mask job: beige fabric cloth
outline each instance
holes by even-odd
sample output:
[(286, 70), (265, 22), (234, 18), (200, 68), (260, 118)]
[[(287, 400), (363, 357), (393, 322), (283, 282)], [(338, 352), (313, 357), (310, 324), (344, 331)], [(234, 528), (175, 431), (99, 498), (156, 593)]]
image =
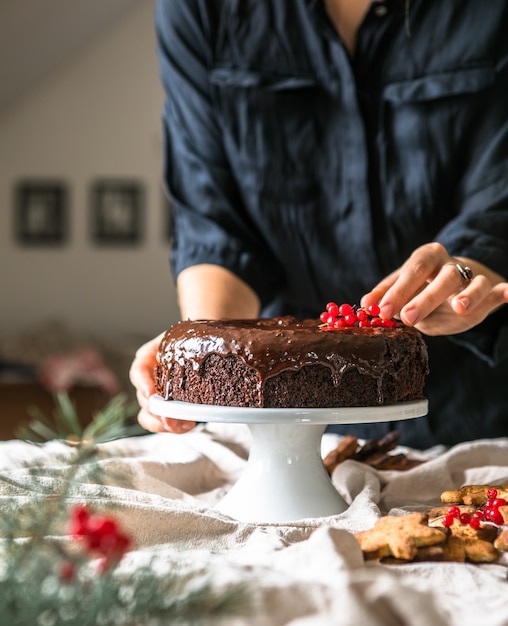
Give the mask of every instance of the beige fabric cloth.
[[(430, 450), (427, 463), (406, 472), (380, 472), (349, 460), (335, 470), (332, 481), (351, 507), (340, 515), (285, 524), (251, 524), (235, 521), (212, 508), (238, 478), (247, 460), (251, 436), (246, 426), (217, 424), (180, 436), (168, 434), (150, 435), (103, 444), (99, 464), (103, 471), (101, 483), (94, 482), (92, 467), (84, 468), (74, 479), (72, 498), (115, 514), (128, 532), (135, 537), (136, 547), (122, 562), (122, 568), (128, 571), (154, 556), (164, 576), (164, 566), (177, 554), (207, 570), (213, 580), (224, 586), (245, 580), (255, 609), (234, 622), (240, 625), (284, 626), (393, 626), (400, 623), (414, 626), (475, 625), (504, 626), (508, 624), (508, 553), (495, 564), (418, 563), (403, 565), (364, 564), (358, 544), (351, 533), (372, 527), (380, 515), (395, 512), (422, 510), (438, 504), (440, 492), (469, 483), (508, 482), (508, 439), (477, 441), (446, 450)], [(57, 486), (65, 476), (65, 461), (70, 451), (57, 441), (38, 447), (18, 441), (0, 442), (0, 480), (0, 508), (7, 499), (17, 498), (21, 503), (37, 486), (29, 468), (34, 465), (46, 467), (36, 480), (47, 487)], [(336, 444), (337, 436), (324, 435), (323, 453)]]

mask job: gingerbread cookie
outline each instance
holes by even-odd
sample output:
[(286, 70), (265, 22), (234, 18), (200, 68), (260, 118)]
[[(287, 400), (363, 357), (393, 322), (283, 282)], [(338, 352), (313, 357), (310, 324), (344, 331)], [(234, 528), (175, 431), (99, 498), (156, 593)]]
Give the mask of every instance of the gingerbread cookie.
[[(442, 506), (440, 507), (433, 507), (427, 511), (428, 521), (429, 526), (438, 527), (446, 527), (445, 519), (449, 516), (450, 506)], [(471, 516), (477, 509), (473, 506), (469, 505), (458, 505), (453, 508), (457, 508), (458, 513), (457, 517), (463, 514)]]
[(423, 513), (413, 513), (402, 516), (387, 516), (380, 518), (372, 529), (358, 533), (355, 535), (367, 560), (393, 557), (409, 561), (415, 558), (419, 547), (435, 545), (445, 543), (446, 534), (442, 529), (428, 527), (428, 516)]
[(345, 435), (340, 441), (337, 447), (327, 454), (323, 461), (326, 471), (331, 475), (334, 470), (339, 464), (348, 459), (355, 453), (358, 447), (358, 440), (356, 437), (349, 435)]
[(494, 542), (494, 547), (501, 551), (508, 551), (508, 528), (505, 526), (508, 525), (508, 505), (503, 505), (498, 508), (498, 511), (503, 521), (503, 526)]
[(402, 471), (411, 469), (425, 462), (419, 459), (412, 459), (403, 453), (391, 454), (391, 451), (399, 444), (400, 434), (398, 431), (391, 431), (380, 440), (368, 440), (361, 446), (356, 437), (349, 435), (344, 436), (335, 449), (329, 452), (323, 461), (325, 468), (330, 475), (339, 464), (348, 459), (364, 463), (378, 470), (393, 470)]
[[(410, 562), (426, 562), (431, 561), (435, 562), (444, 560), (444, 544), (436, 544), (436, 545), (417, 547), (416, 555)], [(406, 564), (410, 561), (406, 559), (397, 558), (390, 556), (386, 557), (383, 557), (379, 560), (384, 564), (393, 565)]]
[(497, 550), (504, 551), (508, 551), (508, 529), (503, 529), (499, 534), (495, 540), (493, 545)]
[(472, 505), (479, 506), (488, 500), (488, 492), (495, 489), (497, 493), (497, 497), (501, 498), (508, 499), (508, 482), (500, 485), (466, 485), (459, 489), (455, 490), (444, 491), (441, 495), (441, 501), (444, 503), (448, 503), (452, 504), (461, 503), (468, 505)]
[(498, 510), (503, 520), (503, 524), (508, 524), (508, 505), (503, 505), (499, 507)]
[(497, 528), (490, 526), (480, 527), (476, 529), (469, 524), (463, 524), (459, 518), (455, 518), (452, 525), (448, 527), (450, 534), (445, 543), (443, 559), (446, 561), (461, 562), (469, 561), (477, 563), (484, 563), (496, 561), (499, 556), (498, 549), (492, 544), (497, 534)]

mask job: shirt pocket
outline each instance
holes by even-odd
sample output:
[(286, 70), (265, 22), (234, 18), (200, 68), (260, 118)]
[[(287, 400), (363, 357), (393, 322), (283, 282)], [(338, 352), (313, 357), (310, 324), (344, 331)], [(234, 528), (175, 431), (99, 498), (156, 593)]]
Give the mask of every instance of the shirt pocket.
[(474, 93), (487, 87), (495, 81), (495, 71), (493, 66), (483, 66), (442, 72), (417, 78), (409, 81), (403, 81), (387, 85), (383, 91), (384, 100), (396, 105), (430, 101), (441, 98), (470, 93)]
[[(465, 164), (469, 150), (470, 132), (474, 128), (475, 118), (482, 113), (482, 99), (477, 96), (495, 82), (495, 70), (493, 65), (486, 63), (478, 66), (446, 70), (408, 80), (393, 82), (386, 85), (382, 93), (379, 142), (384, 146), (380, 153), (381, 175), (391, 195), (393, 212), (401, 203), (425, 214), (419, 216), (437, 228), (453, 214), (453, 204), (452, 199)], [(436, 207), (432, 213), (426, 209), (431, 206)]]
[(243, 186), (251, 189), (255, 193), (288, 200), (295, 200), (289, 181), (298, 180), (304, 188), (315, 184), (315, 178), (309, 165), (316, 161), (316, 137), (322, 136), (325, 116), (320, 113), (326, 105), (327, 97), (314, 78), (309, 76), (275, 76), (256, 71), (226, 68), (215, 68), (211, 73), (211, 81), (216, 105), (223, 132), (224, 144), (232, 167), (241, 178)]
[(232, 87), (241, 88), (263, 87), (269, 91), (275, 92), (290, 89), (297, 89), (315, 86), (316, 82), (312, 77), (298, 76), (276, 77), (272, 77), (252, 71), (226, 68), (216, 68), (211, 71), (211, 81), (213, 85), (220, 87)]

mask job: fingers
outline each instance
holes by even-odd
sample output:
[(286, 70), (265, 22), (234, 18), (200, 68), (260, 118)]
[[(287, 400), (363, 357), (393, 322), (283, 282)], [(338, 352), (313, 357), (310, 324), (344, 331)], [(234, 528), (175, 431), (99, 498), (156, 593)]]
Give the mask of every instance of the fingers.
[(151, 432), (169, 432), (175, 434), (183, 434), (192, 430), (196, 426), (195, 422), (184, 420), (175, 419), (155, 416), (146, 410), (142, 409), (138, 414), (138, 422), (142, 427)]
[(137, 351), (129, 372), (130, 381), (136, 389), (136, 395), (140, 408), (138, 415), (138, 421), (141, 426), (147, 430), (153, 432), (168, 432), (179, 434), (188, 432), (195, 427), (195, 422), (162, 417), (154, 415), (148, 410), (150, 396), (155, 393), (154, 376), (154, 369), (157, 363), (157, 357), (158, 349), (163, 333), (143, 345)]
[(490, 292), (491, 284), (485, 276), (480, 275), (475, 277), (468, 283), (464, 284), (464, 279), (455, 263), (445, 263), (439, 270), (434, 279), (426, 284), (424, 288), (403, 307), (400, 312), (400, 320), (407, 325), (415, 325), (427, 317), (452, 295), (457, 294), (456, 299), (457, 309), (454, 309), (456, 313), (463, 314), (484, 300)]
[[(464, 315), (471, 312), (476, 314), (480, 321), (496, 309), (503, 305), (508, 303), (508, 283), (502, 282), (492, 287), (490, 281), (483, 276), (479, 275), (473, 279), (468, 287), (452, 299), (451, 306), (456, 313)], [(482, 298), (481, 293), (486, 295)]]
[[(400, 316), (402, 307), (406, 307), (406, 324), (413, 325), (417, 321), (409, 321), (412, 316), (415, 320), (423, 318), (416, 306), (408, 307), (414, 297), (425, 289), (426, 295), (428, 287), (446, 263), (454, 261), (440, 243), (431, 243), (417, 248), (396, 274), (396, 279), (382, 296), (379, 302), (381, 318), (388, 318)], [(459, 285), (457, 269), (453, 278), (453, 289), (447, 293), (446, 297), (456, 292)], [(435, 309), (436, 303), (440, 296), (435, 287), (429, 294)], [(440, 283), (441, 293), (448, 288)], [(450, 271), (447, 276), (452, 276)], [(419, 299), (420, 304), (423, 299)], [(411, 313), (407, 314), (411, 308)]]
[(192, 421), (176, 419), (168, 418), (161, 418), (163, 421), (163, 427), (165, 431), (170, 432), (176, 434), (183, 434), (190, 431), (195, 428), (196, 422)]
[(424, 333), (431, 335), (453, 334), (467, 330), (478, 324), (496, 309), (508, 302), (508, 285), (503, 277), (481, 263), (464, 258), (456, 258), (449, 256), (445, 248), (439, 243), (429, 243), (418, 248), (401, 267), (378, 283), (371, 291), (362, 298), (361, 305), (365, 307), (375, 304), (380, 305), (380, 317), (385, 318), (397, 317), (407, 326), (415, 326)]
[(400, 270), (397, 270), (383, 279), (368, 293), (363, 296), (360, 301), (361, 307), (366, 308), (372, 305), (379, 304), (384, 295), (393, 285), (399, 276)]
[(143, 345), (137, 350), (129, 372), (129, 377), (131, 382), (138, 392), (147, 398), (155, 392), (153, 376), (153, 371), (157, 361), (157, 353), (158, 347), (162, 338), (162, 334)]
[(151, 414), (148, 410), (148, 405), (149, 397), (155, 392), (154, 377), (153, 379), (154, 368), (157, 362), (157, 353), (162, 334), (143, 345), (137, 350), (129, 372), (129, 377), (131, 382), (136, 389), (136, 397), (141, 409), (138, 414), (138, 422), (144, 428), (152, 432), (162, 432), (165, 430), (160, 418)]
[(138, 414), (138, 421), (141, 426), (148, 431), (153, 432), (166, 432), (163, 424), (161, 418), (153, 415), (146, 410), (145, 409), (141, 409)]
[(451, 306), (455, 313), (460, 315), (464, 315), (471, 311), (476, 307), (480, 305), (485, 306), (489, 312), (503, 302), (499, 301), (499, 297), (492, 287), (490, 282), (484, 275), (479, 275), (474, 277), (468, 285), (455, 296), (451, 299)]

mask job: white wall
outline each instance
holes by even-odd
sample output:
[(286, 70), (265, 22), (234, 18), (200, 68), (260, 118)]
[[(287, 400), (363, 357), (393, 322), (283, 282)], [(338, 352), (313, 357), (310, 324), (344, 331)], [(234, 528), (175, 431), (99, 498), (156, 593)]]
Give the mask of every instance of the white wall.
[[(58, 319), (77, 330), (103, 335), (131, 334), (151, 337), (177, 320), (179, 315), (168, 260), (168, 244), (163, 235), (164, 230), (161, 173), (160, 113), (163, 96), (159, 81), (154, 38), (152, 1), (142, 0), (110, 30), (81, 53), (71, 59), (39, 87), (0, 118), (0, 334), (15, 333), (51, 319)], [(89, 186), (98, 177), (133, 177), (146, 185), (145, 237), (139, 246), (127, 248), (96, 248), (89, 236)], [(20, 246), (13, 238), (13, 187), (18, 180), (26, 177), (63, 179), (70, 188), (70, 238), (63, 247), (31, 248)]]

